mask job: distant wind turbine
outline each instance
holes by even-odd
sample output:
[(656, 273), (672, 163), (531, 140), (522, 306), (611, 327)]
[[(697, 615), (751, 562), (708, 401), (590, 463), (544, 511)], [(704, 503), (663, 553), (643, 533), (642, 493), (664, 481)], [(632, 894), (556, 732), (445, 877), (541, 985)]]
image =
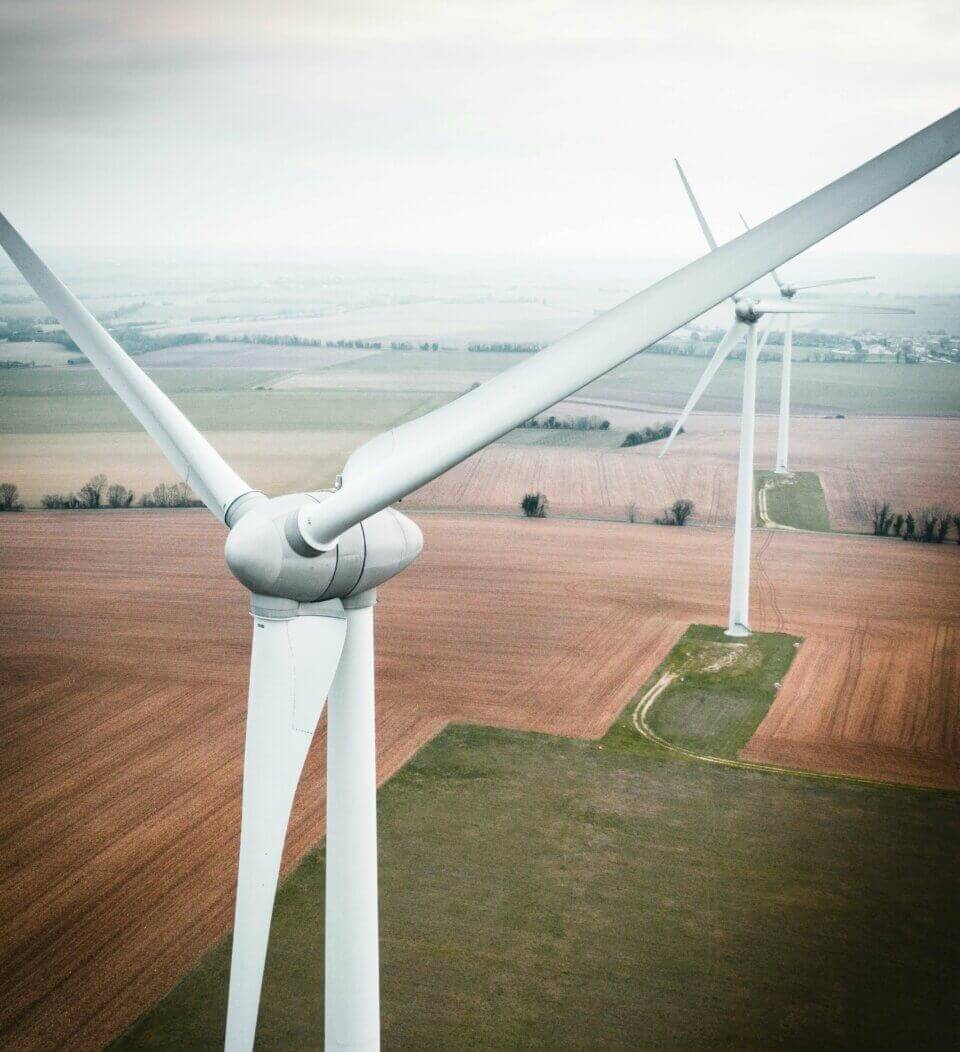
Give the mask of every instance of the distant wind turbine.
[[(792, 312), (786, 312), (784, 316), (784, 337), (781, 366), (781, 381), (776, 462), (775, 471), (779, 474), (789, 474), (789, 442), (792, 352)], [(772, 269), (771, 274), (781, 294), (788, 302), (792, 301), (799, 291), (827, 286), (874, 280), (874, 276), (849, 277), (788, 284), (782, 281), (776, 269)], [(870, 310), (865, 304), (844, 305), (842, 309), (857, 308), (863, 310)], [(746, 230), (752, 229), (744, 216), (741, 212), (740, 217)], [(830, 309), (825, 309), (823, 313), (830, 313)]]
[[(960, 109), (955, 111), (761, 225), (673, 274), (456, 400), (365, 442), (349, 457), (337, 489), (269, 498), (239, 477), (179, 410), (53, 274), (12, 226), (0, 215), (0, 243), (31, 287), (164, 453), (175, 470), (228, 529), (225, 554), (229, 569), (250, 594), (253, 631), (244, 760), (240, 855), (226, 1028), (227, 1052), (249, 1052), (253, 1047), (270, 922), (292, 800), (325, 699), (328, 705), (326, 885), (325, 1048), (373, 1052), (380, 1047), (373, 612), (377, 586), (409, 567), (423, 547), (420, 530), (390, 506), (529, 419), (559, 402), (887, 199), (960, 152)], [(757, 306), (743, 305), (748, 331), (752, 332)], [(304, 1047), (319, 1047), (319, 1037), (299, 1042)]]
[[(747, 340), (743, 386), (733, 554), (727, 635), (733, 637), (750, 636), (749, 605), (752, 519), (754, 499), (754, 445), (757, 360), (769, 334), (769, 322), (765, 325), (758, 345), (757, 326), (766, 316), (786, 315), (788, 322), (792, 313), (824, 314), (845, 312), (849, 307), (793, 303), (792, 299), (800, 286), (786, 287), (775, 277), (781, 292), (781, 299), (752, 298), (736, 293), (730, 296), (735, 317), (697, 383), (660, 454), (661, 458), (665, 455), (707, 387), (723, 363), (745, 335)], [(680, 163), (674, 160), (687, 195), (711, 252), (718, 251), (717, 243)], [(857, 309), (885, 313), (914, 313), (905, 309), (865, 305)], [(789, 372), (787, 378), (786, 396), (789, 401)], [(839, 282), (858, 279), (835, 279)]]

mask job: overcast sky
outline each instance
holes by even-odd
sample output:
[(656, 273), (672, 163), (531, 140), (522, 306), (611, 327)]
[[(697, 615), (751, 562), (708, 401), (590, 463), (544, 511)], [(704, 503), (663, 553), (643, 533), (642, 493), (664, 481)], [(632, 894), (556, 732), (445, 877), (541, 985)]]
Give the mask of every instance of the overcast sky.
[[(699, 255), (704, 251), (671, 163), (680, 155), (721, 240), (738, 233), (737, 207), (759, 221), (954, 108), (960, 101), (960, 4), (954, 2), (853, 2), (846, 0), (651, 2), (410, 2), (168, 2), (5, 0), (0, 1), (0, 208), (40, 246), (112, 246), (163, 253), (186, 247), (327, 257), (340, 252), (574, 258)], [(832, 251), (960, 252), (960, 161), (955, 161), (837, 235), (825, 247)]]

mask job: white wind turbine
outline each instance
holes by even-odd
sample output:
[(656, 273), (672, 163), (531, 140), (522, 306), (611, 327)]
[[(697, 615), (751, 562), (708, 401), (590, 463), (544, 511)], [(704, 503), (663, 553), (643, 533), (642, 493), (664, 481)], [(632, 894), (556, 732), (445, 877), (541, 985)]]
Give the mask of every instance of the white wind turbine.
[[(784, 314), (784, 337), (781, 364), (781, 385), (778, 424), (778, 434), (775, 473), (780, 474), (789, 474), (789, 440), (792, 357), (792, 311)], [(782, 297), (790, 303), (800, 291), (835, 285), (874, 280), (874, 276), (866, 276), (826, 279), (809, 282), (784, 283), (776, 269), (772, 269), (771, 275)], [(867, 304), (842, 305), (839, 310), (855, 307), (865, 310), (871, 309)], [(740, 217), (746, 230), (751, 226), (741, 212)], [(832, 312), (827, 308), (824, 313)]]
[(449, 404), (363, 444), (348, 458), (338, 490), (268, 498), (244, 482), (50, 271), (6, 220), (0, 217), (0, 243), (43, 302), (161, 448), (174, 468), (229, 530), (225, 552), (229, 568), (251, 595), (253, 634), (244, 765), (240, 854), (226, 1037), (228, 1052), (247, 1052), (253, 1045), (269, 927), (291, 802), (324, 700), (328, 699), (328, 785), (326, 917), (325, 1045), (328, 1049), (377, 1050), (380, 1041), (377, 894), (373, 607), (376, 586), (407, 568), (422, 548), (419, 528), (389, 505), (451, 468), (534, 415), (540, 413), (838, 229), (960, 152), (960, 110), (955, 111), (749, 232), (669, 276), (570, 335)]
[[(842, 313), (850, 307), (791, 303), (796, 287), (785, 293), (782, 286), (780, 299), (774, 300), (733, 294), (730, 298), (734, 309), (733, 323), (721, 340), (675, 424), (659, 456), (663, 457), (722, 364), (746, 335), (746, 351), (743, 384), (733, 553), (727, 635), (733, 637), (750, 636), (749, 611), (751, 540), (754, 495), (753, 487), (756, 384), (757, 362), (770, 330), (768, 321), (758, 342), (757, 325), (767, 315), (787, 315), (788, 323), (791, 313)], [(717, 243), (681, 166), (675, 158), (675, 164), (690, 202), (711, 252), (717, 252)], [(886, 313), (913, 313), (909, 310), (865, 305), (857, 309)]]

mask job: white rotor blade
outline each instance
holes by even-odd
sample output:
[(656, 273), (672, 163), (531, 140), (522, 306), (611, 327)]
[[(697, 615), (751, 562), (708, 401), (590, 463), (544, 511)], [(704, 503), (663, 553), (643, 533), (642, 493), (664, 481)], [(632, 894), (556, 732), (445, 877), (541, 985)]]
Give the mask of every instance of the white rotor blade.
[(687, 195), (709, 247), (711, 251), (715, 251), (718, 247), (715, 239), (684, 172), (679, 160), (675, 158), (675, 164)]
[(838, 303), (833, 301), (816, 303), (808, 300), (799, 302), (781, 299), (782, 300), (763, 300), (755, 302), (753, 306), (758, 314), (825, 314), (852, 313), (916, 314), (913, 309), (869, 304)]
[(773, 327), (773, 318), (763, 318), (758, 325), (760, 337), (757, 350), (757, 354), (758, 358), (762, 354), (771, 331)]
[(797, 290), (801, 290), (839, 284), (871, 280), (875, 280), (875, 276), (862, 276), (858, 277), (854, 277), (820, 280), (809, 282), (796, 283), (791, 286)]
[(318, 549), (329, 545), (344, 530), (428, 482), (522, 423), (563, 399), (866, 212), (960, 152), (960, 109), (955, 111), (776, 216), (671, 275), (550, 346), (435, 411), (381, 435), (358, 449), (346, 464), (342, 488), (300, 511), (299, 527), (303, 539)]
[(667, 453), (674, 439), (684, 425), (705, 390), (722, 364), (746, 333), (748, 328), (746, 323), (737, 321), (725, 334), (697, 383), (677, 421), (659, 456), (661, 458)]
[[(770, 274), (779, 290), (783, 290), (785, 286), (776, 269), (771, 269)], [(746, 230), (748, 231), (752, 228), (741, 211), (739, 214), (742, 222)]]
[(289, 815), (302, 768), (343, 650), (347, 627), (346, 615), (340, 600), (299, 606), (312, 612), (280, 620), (253, 613), (254, 622), (244, 760), (240, 851), (230, 974), (225, 1049), (229, 1052), (248, 1052), (253, 1048), (271, 919)]
[(7, 220), (0, 213), (0, 243), (33, 290), (157, 444), (180, 477), (191, 486), (215, 516), (223, 522), (230, 504), (252, 489), (227, 464), (173, 403), (145, 374), (47, 267)]

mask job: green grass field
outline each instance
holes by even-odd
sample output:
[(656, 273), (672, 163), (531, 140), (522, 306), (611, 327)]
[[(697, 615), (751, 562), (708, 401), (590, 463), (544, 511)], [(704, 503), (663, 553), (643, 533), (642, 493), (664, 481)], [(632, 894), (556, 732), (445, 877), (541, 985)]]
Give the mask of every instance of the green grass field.
[[(798, 361), (792, 373), (792, 404), (796, 413), (844, 413), (926, 415), (960, 415), (960, 367), (948, 365), (820, 363)], [(682, 408), (706, 364), (706, 359), (647, 354), (641, 354), (585, 388), (583, 394), (610, 399), (625, 398), (668, 408)], [(743, 361), (727, 361), (719, 371), (699, 404), (700, 409), (739, 412), (742, 393)], [(779, 405), (780, 363), (761, 360), (758, 366), (757, 407), (760, 411), (776, 411)]]
[[(259, 390), (248, 384), (241, 369), (203, 370), (195, 382), (182, 376), (183, 370), (171, 369), (175, 376), (167, 377), (163, 371), (156, 381), (201, 431), (382, 430), (421, 415), (450, 397), (407, 391)], [(8, 385), (0, 382), (0, 434), (58, 434), (91, 431), (139, 431), (140, 426), (112, 391), (101, 392), (99, 383), (88, 373), (75, 382), (73, 373), (64, 373), (65, 381), (55, 376), (53, 389), (37, 394), (39, 370), (7, 370), (34, 373), (34, 383), (20, 383), (12, 394)]]
[[(416, 755), (379, 793), (383, 1042), (384, 1049), (761, 1049), (951, 1047), (960, 1000), (955, 979), (960, 962), (960, 796), (710, 765), (664, 749), (635, 732), (632, 702), (601, 742), (453, 725)], [(690, 688), (663, 699), (660, 728), (709, 749), (734, 751), (765, 709), (793, 648), (788, 636), (754, 637), (749, 655), (714, 673), (720, 630), (694, 626), (637, 698), (668, 669), (690, 678)], [(274, 918), (257, 1045), (262, 1050), (322, 1047), (324, 851), (322, 845), (307, 855), (280, 890)], [(113, 1048), (120, 1050), (216, 1048), (222, 1043), (230, 943), (225, 939)]]
[[(429, 388), (429, 372), (456, 375), (478, 370), (494, 372), (526, 360), (526, 355), (449, 352), (384, 352), (337, 366), (348, 387), (350, 375), (386, 369), (411, 375), (409, 384), (395, 381), (383, 390), (257, 390), (286, 376), (287, 372), (236, 368), (153, 369), (154, 379), (201, 428), (220, 430), (361, 430), (385, 427), (424, 412), (452, 397), (449, 383), (434, 393)], [(799, 413), (889, 413), (939, 415), (960, 415), (960, 369), (947, 365), (850, 365), (800, 362), (794, 374), (794, 405)], [(91, 368), (90, 367), (0, 370), (0, 433), (59, 433), (136, 430), (134, 421)], [(678, 408), (684, 404), (704, 365), (704, 359), (642, 354), (583, 390), (587, 395)], [(730, 362), (719, 372), (701, 408), (739, 411), (742, 363)], [(760, 362), (757, 406), (764, 410), (776, 409), (779, 396), (779, 364)], [(619, 436), (586, 433), (593, 437), (547, 436), (547, 444), (583, 442), (605, 448)]]
[(651, 709), (647, 720), (651, 729), (665, 740), (698, 754), (735, 759), (752, 735), (776, 697), (777, 687), (787, 673), (799, 640), (786, 634), (756, 633), (744, 640), (730, 640), (718, 627), (697, 625), (689, 628), (660, 668), (674, 677)]
[[(95, 396), (116, 397), (106, 383), (92, 367), (82, 366), (57, 369), (21, 369), (0, 371), (0, 400), (12, 397), (29, 397), (54, 399)], [(193, 392), (223, 392), (253, 390), (257, 385), (270, 383), (281, 374), (270, 370), (231, 368), (162, 368), (146, 370), (156, 384), (169, 395)]]
[(787, 477), (768, 470), (759, 470), (754, 473), (755, 494), (758, 504), (757, 509), (758, 523), (762, 522), (759, 512), (759, 498), (762, 487), (766, 486), (766, 504), (768, 517), (775, 523), (792, 528), (822, 532), (829, 532), (831, 528), (826, 500), (818, 474), (814, 472), (795, 472)]

